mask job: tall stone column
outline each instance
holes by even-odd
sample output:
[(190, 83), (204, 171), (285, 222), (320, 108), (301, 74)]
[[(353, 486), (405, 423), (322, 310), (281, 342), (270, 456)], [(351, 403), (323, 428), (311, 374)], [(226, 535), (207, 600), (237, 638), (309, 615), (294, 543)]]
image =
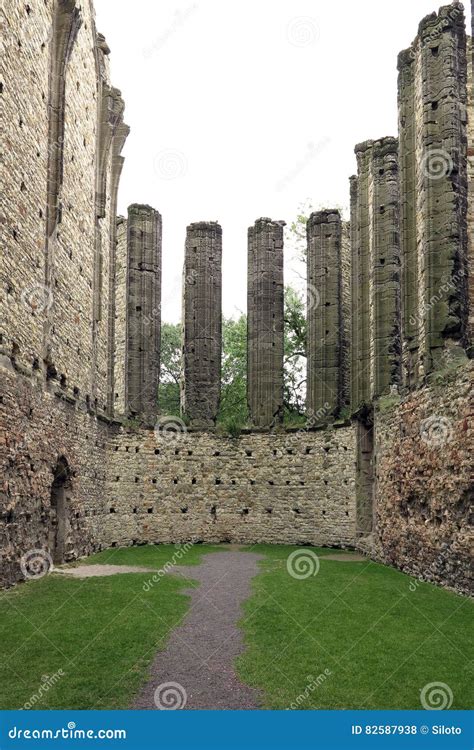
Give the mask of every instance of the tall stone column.
[(283, 266), (283, 232), (284, 222), (273, 221), (267, 218), (260, 218), (248, 231), (248, 290), (247, 397), (251, 423), (258, 427), (270, 427), (282, 421), (283, 417), (284, 297)]
[(399, 55), (400, 153), (401, 175), (403, 294), (403, 329), (405, 356), (405, 382), (410, 386), (413, 381), (413, 373), (420, 378), (443, 364), (445, 354), (467, 343), (468, 294), (467, 287), (467, 183), (466, 80), (467, 74), (465, 20), (462, 5), (454, 3), (424, 18), (412, 47)]
[(473, 36), (468, 39), (468, 84), (467, 88), (468, 94), (468, 210), (468, 294), (469, 315), (467, 340), (472, 349), (474, 345), (474, 40), (474, 8), (473, 6), (472, 19), (472, 30)]
[(384, 138), (377, 141), (368, 141), (356, 147), (358, 166), (358, 177), (352, 181), (351, 190), (352, 219), (353, 267), (352, 290), (353, 297), (354, 335), (353, 346), (359, 351), (353, 358), (355, 370), (352, 375), (353, 389), (353, 410), (390, 391), (390, 386), (400, 382), (400, 284), (398, 158), (398, 143), (396, 138)]
[(341, 410), (344, 397), (343, 368), (344, 353), (343, 347), (342, 290), (342, 224), (340, 214), (338, 210), (312, 212), (307, 223), (307, 410), (308, 418), (319, 422), (330, 416), (337, 416)]
[(156, 414), (160, 363), (161, 317), (162, 220), (160, 214), (150, 206), (134, 204), (128, 208), (127, 237), (128, 252), (127, 269), (126, 377), (125, 385), (127, 413), (139, 416), (149, 423), (153, 423)]
[(183, 375), (181, 395), (181, 404), (182, 412), (194, 426), (205, 427), (214, 425), (218, 414), (220, 395), (222, 336), (222, 228), (217, 222), (200, 222), (191, 224), (187, 228), (183, 277)]

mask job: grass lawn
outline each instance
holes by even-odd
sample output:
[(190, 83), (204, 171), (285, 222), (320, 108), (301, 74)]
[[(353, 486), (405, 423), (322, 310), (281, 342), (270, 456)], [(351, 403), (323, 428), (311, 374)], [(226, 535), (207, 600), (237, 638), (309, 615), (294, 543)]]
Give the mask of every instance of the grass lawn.
[[(453, 694), (452, 708), (468, 708), (472, 669), (469, 650), (472, 628), (473, 602), (428, 584), (416, 582), (398, 571), (369, 562), (337, 562), (323, 559), (331, 551), (313, 549), (320, 557), (319, 574), (297, 581), (287, 571), (287, 555), (302, 548), (264, 545), (252, 548), (265, 556), (241, 621), (248, 650), (238, 659), (237, 668), (243, 682), (261, 688), (266, 708), (379, 708), (421, 708), (420, 691), (431, 682), (445, 682)], [(0, 594), (0, 709), (20, 708), (32, 699), (46, 679), (64, 672), (33, 706), (37, 709), (127, 708), (147, 676), (147, 668), (157, 650), (164, 647), (170, 630), (178, 625), (188, 608), (188, 598), (182, 591), (191, 584), (178, 577), (165, 576), (147, 592), (142, 588), (152, 574), (137, 573), (77, 580), (54, 574)], [(172, 559), (177, 548), (169, 545), (108, 550), (86, 559), (85, 564), (104, 563), (139, 565), (159, 569)], [(184, 565), (196, 564), (215, 547), (197, 545), (191, 548), (180, 561)]]
[[(52, 686), (33, 707), (37, 709), (103, 709), (126, 708), (145, 679), (147, 667), (158, 649), (163, 648), (170, 630), (178, 624), (187, 611), (189, 598), (181, 591), (190, 585), (177, 576), (165, 576), (146, 593), (142, 585), (153, 576), (149, 572), (83, 579), (75, 579), (53, 574), (36, 581), (26, 582), (0, 595), (0, 709), (19, 709), (36, 694), (48, 676)], [(88, 558), (86, 563), (133, 564), (159, 569), (172, 559), (176, 549), (173, 545), (108, 550)], [(198, 564), (204, 552), (212, 551), (210, 547), (194, 546), (182, 557), (181, 565)]]
[(287, 572), (287, 557), (297, 547), (265, 546), (251, 548), (265, 554), (261, 574), (253, 581), (253, 596), (247, 601), (241, 624), (245, 633), (247, 650), (238, 660), (238, 671), (243, 682), (262, 689), (266, 708), (281, 709), (298, 706), (303, 709), (423, 709), (420, 692), (428, 683), (444, 682), (453, 693), (452, 709), (467, 709), (471, 707), (473, 674), (472, 661), (472, 631), (474, 608), (472, 601), (429, 584), (416, 582), (399, 571), (370, 562), (339, 562), (323, 559), (328, 550), (313, 550), (321, 556), (318, 574), (298, 581)]

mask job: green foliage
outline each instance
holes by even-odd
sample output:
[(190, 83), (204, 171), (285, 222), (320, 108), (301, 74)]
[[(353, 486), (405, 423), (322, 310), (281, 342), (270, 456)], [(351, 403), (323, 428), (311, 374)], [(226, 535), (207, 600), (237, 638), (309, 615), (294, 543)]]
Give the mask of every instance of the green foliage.
[(220, 408), (217, 422), (224, 425), (229, 425), (240, 432), (241, 427), (247, 423), (248, 411), (246, 394), (247, 380), (247, 317), (242, 314), (238, 319), (223, 319), (223, 347)]
[(168, 416), (180, 416), (180, 385), (181, 363), (181, 325), (177, 324), (163, 323), (161, 333), (161, 360), (160, 381), (158, 395), (158, 407), (161, 414)]
[(285, 423), (294, 423), (301, 424), (304, 420), (306, 384), (306, 317), (305, 306), (302, 295), (290, 286), (285, 288), (284, 327), (284, 395)]

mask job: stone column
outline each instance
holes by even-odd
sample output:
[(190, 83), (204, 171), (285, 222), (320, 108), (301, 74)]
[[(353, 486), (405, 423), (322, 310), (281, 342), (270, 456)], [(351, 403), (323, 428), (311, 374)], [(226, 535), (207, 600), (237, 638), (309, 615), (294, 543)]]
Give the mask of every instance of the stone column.
[(351, 255), (351, 279), (350, 283), (351, 299), (351, 308), (350, 377), (350, 395), (351, 413), (356, 412), (360, 404), (359, 387), (359, 306), (360, 301), (359, 296), (359, 256), (358, 233), (358, 178), (354, 174), (350, 179), (350, 233)]
[(410, 49), (399, 55), (400, 144), (402, 223), (403, 301), (403, 325), (405, 356), (405, 382), (411, 386), (414, 369), (419, 378), (445, 363), (445, 355), (467, 344), (468, 293), (467, 288), (467, 181), (466, 80), (467, 74), (465, 20), (462, 5), (454, 3), (424, 18), (420, 24), (418, 36)]
[(353, 218), (357, 225), (353, 229), (353, 256), (355, 260), (353, 270), (353, 306), (356, 329), (353, 343), (358, 349), (355, 365), (353, 402), (356, 408), (369, 403), (373, 398), (389, 393), (391, 385), (398, 384), (400, 379), (400, 289), (398, 163), (398, 143), (396, 138), (384, 138), (377, 141), (368, 141), (356, 147), (358, 166), (358, 179), (353, 181), (351, 194)]
[(468, 211), (468, 295), (469, 314), (467, 340), (472, 349), (474, 345), (474, 44), (473, 40), (474, 36), (474, 8), (473, 6), (472, 19), (472, 29), (473, 37), (468, 38), (468, 84), (467, 88), (468, 94)]
[(342, 408), (343, 396), (343, 356), (342, 283), (342, 224), (339, 210), (325, 210), (312, 213), (307, 223), (307, 413), (310, 420), (321, 422), (331, 416), (337, 416)]
[(247, 397), (251, 423), (258, 427), (270, 427), (282, 421), (283, 415), (284, 297), (283, 266), (283, 232), (284, 222), (273, 221), (267, 218), (260, 218), (248, 231), (248, 340)]
[(394, 138), (385, 138), (374, 143), (373, 149), (371, 203), (372, 222), (371, 231), (370, 264), (372, 277), (371, 282), (371, 354), (372, 387), (371, 394), (374, 397), (390, 393), (390, 386), (399, 384), (401, 372), (400, 307), (400, 255), (398, 161), (398, 140)]
[(182, 412), (194, 426), (205, 427), (214, 425), (218, 414), (220, 395), (222, 335), (222, 228), (217, 222), (198, 222), (187, 227), (183, 281), (183, 376), (181, 396), (181, 404)]
[(161, 317), (161, 265), (162, 243), (162, 222), (160, 214), (150, 206), (134, 204), (128, 208), (127, 237), (128, 252), (127, 269), (127, 319), (126, 348), (126, 382), (125, 386), (127, 411), (132, 416), (137, 415), (149, 423), (153, 423), (156, 413), (160, 363)]

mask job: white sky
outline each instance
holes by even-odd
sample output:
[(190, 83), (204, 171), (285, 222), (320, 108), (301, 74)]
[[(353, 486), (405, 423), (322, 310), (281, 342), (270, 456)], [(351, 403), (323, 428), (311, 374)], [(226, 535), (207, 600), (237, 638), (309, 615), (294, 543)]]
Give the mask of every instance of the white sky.
[[(409, 45), (416, 34), (419, 21), (441, 4), (435, 0), (332, 0), (95, 0), (98, 30), (105, 35), (111, 50), (112, 83), (123, 92), (126, 106), (125, 119), (132, 129), (124, 150), (125, 160), (119, 195), (119, 213), (124, 213), (131, 202), (149, 203), (163, 215), (163, 320), (177, 322), (181, 314), (181, 273), (186, 225), (194, 221), (218, 220), (223, 228), (223, 311), (228, 317), (246, 309), (247, 228), (261, 215), (292, 222), (301, 203), (309, 199), (316, 208), (338, 206), (349, 209), (349, 176), (355, 172), (354, 144), (367, 139), (397, 134), (397, 53)], [(289, 246), (286, 255), (286, 282), (293, 281), (295, 266)]]

